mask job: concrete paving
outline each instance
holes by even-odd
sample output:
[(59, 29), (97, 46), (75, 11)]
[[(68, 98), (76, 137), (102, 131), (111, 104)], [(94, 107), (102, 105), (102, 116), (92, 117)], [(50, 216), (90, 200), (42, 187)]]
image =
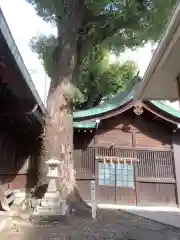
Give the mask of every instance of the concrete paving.
[[(180, 208), (176, 207), (169, 207), (171, 206), (165, 207), (156, 206), (151, 207), (147, 206), (132, 206), (126, 205), (110, 204), (97, 204), (98, 208), (105, 209), (115, 209), (132, 210), (137, 210), (141, 211), (142, 210), (151, 211), (170, 212), (174, 212), (178, 213), (179, 212), (180, 214)], [(90, 202), (89, 205), (91, 205)]]
[(136, 210), (124, 210), (127, 212), (143, 217), (147, 218), (151, 220), (159, 222), (165, 224), (175, 227), (180, 228), (180, 213), (178, 212), (171, 212), (165, 211), (167, 212), (158, 211), (154, 211), (140, 210), (142, 211)]
[(117, 205), (105, 204), (99, 204), (98, 207), (102, 209), (117, 209), (122, 210), (129, 213), (134, 214), (141, 217), (144, 217), (151, 220), (156, 221), (160, 223), (166, 224), (175, 227), (180, 228), (180, 209), (176, 207), (148, 207), (130, 206)]

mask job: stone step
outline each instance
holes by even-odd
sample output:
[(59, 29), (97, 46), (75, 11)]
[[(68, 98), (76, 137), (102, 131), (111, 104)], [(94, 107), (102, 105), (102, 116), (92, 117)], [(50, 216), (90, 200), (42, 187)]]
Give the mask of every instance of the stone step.
[(44, 198), (41, 200), (41, 204), (39, 205), (44, 206), (60, 206), (60, 204), (62, 200), (59, 198)]
[(62, 212), (62, 208), (60, 206), (58, 207), (42, 206), (38, 206), (35, 213), (40, 214), (57, 215), (61, 214), (59, 215), (64, 215)]
[(35, 212), (38, 214), (50, 214), (48, 215), (56, 214), (65, 215), (66, 211), (66, 202), (61, 200), (58, 205), (57, 207), (57, 205), (53, 205), (43, 206), (42, 205), (38, 206), (37, 207)]
[(60, 195), (58, 191), (53, 191), (55, 192), (46, 192), (44, 196), (44, 198), (54, 198), (59, 197), (60, 199)]

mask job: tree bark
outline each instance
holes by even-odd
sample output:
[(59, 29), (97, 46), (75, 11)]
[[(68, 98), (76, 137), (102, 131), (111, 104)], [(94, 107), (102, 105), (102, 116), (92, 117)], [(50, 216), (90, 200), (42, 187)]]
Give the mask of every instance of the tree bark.
[(90, 207), (83, 201), (76, 186), (75, 174), (73, 158), (73, 118), (70, 105), (64, 94), (64, 83), (61, 83), (49, 96), (48, 101), (49, 115), (46, 120), (45, 126), (44, 145), (44, 152), (43, 161), (53, 158), (54, 159), (58, 159), (61, 163), (60, 167), (59, 172), (60, 177), (58, 181), (60, 186), (59, 186), (61, 194), (62, 194), (62, 198), (68, 200), (66, 201), (70, 204), (70, 208), (73, 208), (77, 210), (86, 211), (90, 212)]
[[(71, 91), (71, 87), (73, 83), (75, 73), (77, 69), (77, 62), (78, 54), (77, 50), (78, 40), (78, 31), (81, 26), (85, 12), (85, 9), (82, 3), (78, 0), (69, 0), (65, 10), (70, 11), (67, 19), (64, 19), (59, 29), (59, 34), (63, 42), (59, 43), (58, 56), (55, 68), (55, 73), (51, 83), (47, 103), (48, 115), (45, 122), (44, 133), (43, 137), (44, 145), (43, 143), (44, 151), (42, 157), (42, 164), (41, 166), (44, 170), (44, 164), (46, 160), (53, 158), (60, 160), (59, 181), (60, 189), (63, 199), (66, 199), (70, 206), (72, 208), (83, 211), (90, 211), (91, 208), (82, 199), (76, 186), (75, 173), (73, 159), (73, 119), (71, 107), (67, 93)], [(39, 180), (44, 183), (44, 176), (42, 175)]]

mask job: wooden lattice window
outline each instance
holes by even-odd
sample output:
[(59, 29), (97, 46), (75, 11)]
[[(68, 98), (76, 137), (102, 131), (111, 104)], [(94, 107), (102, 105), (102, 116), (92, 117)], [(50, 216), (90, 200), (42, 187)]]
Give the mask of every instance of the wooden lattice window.
[(115, 167), (115, 163), (105, 163), (105, 164), (101, 162), (99, 164), (99, 185), (115, 185), (115, 175), (116, 171)]
[(131, 163), (119, 163), (121, 164), (116, 164), (116, 186), (121, 187), (135, 188), (134, 187), (134, 183), (133, 164)]
[(99, 162), (99, 185), (110, 185), (120, 187), (130, 188), (134, 188), (134, 183), (133, 164), (131, 163), (105, 163)]

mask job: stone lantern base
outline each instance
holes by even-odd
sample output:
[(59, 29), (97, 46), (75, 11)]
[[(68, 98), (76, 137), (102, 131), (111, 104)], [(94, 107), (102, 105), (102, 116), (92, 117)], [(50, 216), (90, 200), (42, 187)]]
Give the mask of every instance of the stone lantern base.
[(59, 179), (58, 172), (58, 167), (60, 164), (61, 163), (57, 160), (51, 159), (46, 162), (46, 164), (48, 164), (49, 169), (47, 177), (49, 178), (49, 182), (47, 191), (44, 196), (41, 200), (40, 205), (36, 207), (34, 214), (32, 215), (43, 215), (51, 217), (54, 216), (65, 216), (66, 214), (66, 205), (67, 207), (66, 201), (61, 198), (59, 190), (57, 188), (57, 184), (56, 184)]

